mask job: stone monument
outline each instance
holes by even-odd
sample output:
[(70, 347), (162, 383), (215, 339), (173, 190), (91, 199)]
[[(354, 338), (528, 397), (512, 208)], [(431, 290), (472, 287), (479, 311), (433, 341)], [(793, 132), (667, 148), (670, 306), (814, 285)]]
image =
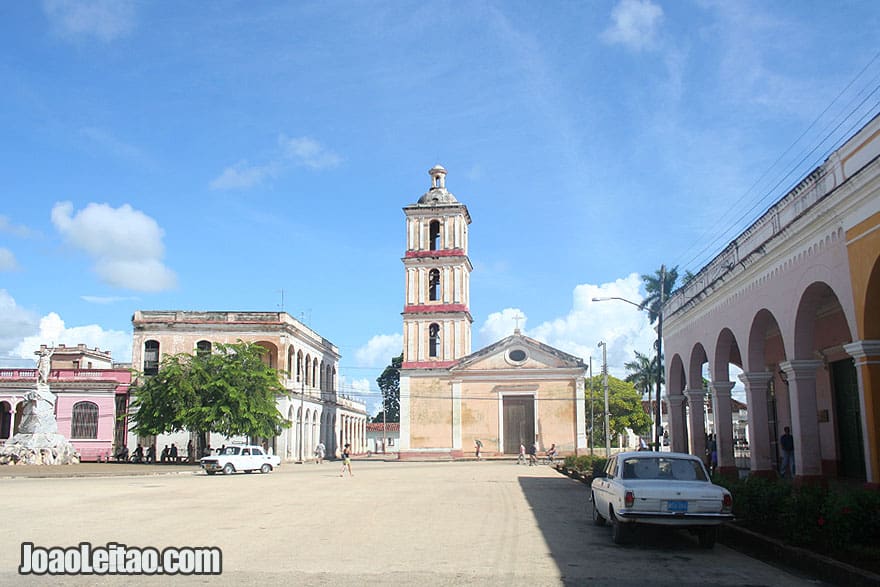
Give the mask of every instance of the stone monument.
[(63, 435), (59, 434), (55, 413), (56, 396), (50, 391), (49, 380), (52, 350), (44, 348), (39, 353), (37, 368), (37, 379), (35, 388), (25, 393), (25, 403), (18, 432), (0, 448), (0, 464), (79, 464), (79, 456), (75, 449)]

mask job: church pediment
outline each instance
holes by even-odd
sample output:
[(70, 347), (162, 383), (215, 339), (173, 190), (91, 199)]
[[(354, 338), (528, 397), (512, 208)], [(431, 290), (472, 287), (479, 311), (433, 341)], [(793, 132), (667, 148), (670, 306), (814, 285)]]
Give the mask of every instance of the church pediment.
[(455, 372), (544, 369), (559, 369), (584, 368), (585, 366), (581, 359), (550, 346), (520, 334), (515, 334), (460, 359), (450, 370)]

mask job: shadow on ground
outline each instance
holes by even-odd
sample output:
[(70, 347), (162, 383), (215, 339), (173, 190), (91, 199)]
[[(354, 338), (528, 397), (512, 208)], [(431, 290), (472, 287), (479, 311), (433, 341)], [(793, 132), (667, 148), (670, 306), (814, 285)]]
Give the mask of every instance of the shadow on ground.
[[(665, 577), (658, 584), (670, 584), (669, 580), (679, 575), (682, 569), (697, 569), (710, 564), (716, 555), (713, 551), (700, 548), (696, 537), (685, 531), (660, 528), (645, 528), (634, 535), (629, 545), (619, 546), (612, 542), (610, 528), (594, 526), (589, 515), (588, 486), (566, 477), (534, 477), (524, 476), (519, 478), (520, 485), (560, 574), (566, 585), (581, 585), (588, 581), (606, 584), (610, 581), (618, 581), (622, 584), (644, 584), (653, 574), (655, 582), (660, 577)], [(721, 580), (720, 584), (732, 584)]]

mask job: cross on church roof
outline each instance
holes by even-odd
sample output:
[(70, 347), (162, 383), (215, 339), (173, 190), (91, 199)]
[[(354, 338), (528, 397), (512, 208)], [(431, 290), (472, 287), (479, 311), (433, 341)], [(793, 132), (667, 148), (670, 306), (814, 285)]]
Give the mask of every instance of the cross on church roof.
[(520, 320), (524, 320), (525, 318), (518, 314), (512, 317), (514, 318), (516, 324), (515, 327), (514, 334), (520, 334), (519, 323)]

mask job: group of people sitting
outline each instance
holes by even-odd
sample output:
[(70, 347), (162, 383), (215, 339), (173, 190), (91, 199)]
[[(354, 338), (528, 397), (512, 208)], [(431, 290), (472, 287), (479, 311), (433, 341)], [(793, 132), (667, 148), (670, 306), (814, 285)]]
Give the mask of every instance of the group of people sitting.
[[(156, 461), (156, 450), (154, 445), (149, 445), (146, 449), (139, 443), (133, 452), (129, 453), (127, 446), (122, 446), (118, 452), (113, 456), (117, 462), (128, 462), (138, 464), (154, 464)], [(175, 463), (181, 460), (176, 444), (172, 443), (170, 446), (166, 445), (161, 452), (159, 462), (164, 463)], [(193, 454), (192, 441), (188, 446), (187, 454)]]

